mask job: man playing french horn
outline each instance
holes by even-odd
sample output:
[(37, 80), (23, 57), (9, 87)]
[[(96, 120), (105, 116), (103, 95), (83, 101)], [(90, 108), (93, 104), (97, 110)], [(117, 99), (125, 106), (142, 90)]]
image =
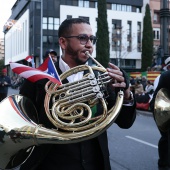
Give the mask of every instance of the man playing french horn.
[[(43, 170), (111, 170), (109, 156), (107, 136), (106, 129), (101, 134), (95, 135), (84, 140), (83, 137), (76, 141), (65, 144), (46, 144), (35, 147), (34, 151), (27, 161), (21, 166), (21, 170), (31, 170), (29, 169)], [(72, 83), (82, 79), (83, 75), (87, 72), (86, 64), (88, 68), (88, 60), (92, 54), (96, 38), (93, 34), (92, 29), (89, 22), (83, 19), (77, 18), (65, 19), (61, 24), (58, 31), (59, 43), (62, 50), (62, 55), (56, 63), (56, 68), (59, 74), (61, 74), (75, 67), (80, 66), (85, 67), (85, 69), (77, 72), (75, 72), (62, 81), (63, 84), (68, 83)], [(123, 89), (124, 96), (122, 101), (123, 103), (119, 114), (116, 118), (115, 123), (121, 128), (130, 128), (132, 125), (136, 117), (135, 106), (135, 102), (129, 88), (129, 82), (128, 78), (123, 70), (119, 69), (116, 65), (109, 63), (109, 68), (105, 69), (106, 78), (109, 83), (106, 85), (102, 86), (106, 93), (99, 93), (98, 98), (104, 98), (106, 101), (108, 110), (114, 106), (119, 89)], [(32, 100), (38, 112), (38, 123), (48, 128), (57, 128), (47, 118), (44, 107), (44, 100), (46, 93), (44, 88), (48, 80), (44, 79), (32, 84), (27, 79), (20, 90), (20, 94), (24, 95)], [(92, 100), (96, 105), (96, 113), (93, 114), (100, 116), (102, 109), (100, 104), (97, 104), (97, 99)], [(98, 88), (93, 91), (100, 90), (102, 80), (97, 77), (97, 82), (100, 82)], [(84, 89), (78, 89), (83, 92), (86, 91), (88, 87), (84, 84)], [(80, 102), (76, 100), (69, 107)], [(76, 111), (72, 116), (76, 117), (79, 111)], [(67, 95), (62, 93), (58, 98), (62, 97), (62, 95)], [(62, 123), (64, 128), (66, 123)], [(96, 128), (101, 125), (96, 124)], [(79, 83), (76, 88), (80, 87)], [(73, 126), (74, 122), (69, 126)], [(74, 89), (72, 93), (75, 93)], [(80, 94), (74, 94), (77, 96)], [(91, 93), (88, 94), (90, 97)], [(65, 118), (63, 117), (60, 121)], [(99, 75), (95, 73), (96, 76)], [(81, 98), (80, 100), (85, 100)]]

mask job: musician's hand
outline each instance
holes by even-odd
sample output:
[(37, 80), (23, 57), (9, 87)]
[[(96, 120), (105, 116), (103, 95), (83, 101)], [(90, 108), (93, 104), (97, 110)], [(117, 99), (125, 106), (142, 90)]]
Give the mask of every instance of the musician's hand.
[[(107, 70), (109, 75), (112, 79), (111, 85), (113, 88), (114, 89), (116, 87), (122, 88), (127, 90), (124, 90), (124, 99), (128, 100), (130, 97), (130, 90), (129, 86), (126, 85), (125, 79), (121, 70), (115, 65), (111, 63), (109, 63), (109, 67), (111, 68), (107, 68)], [(128, 87), (127, 89), (125, 88)]]
[(115, 65), (111, 63), (109, 63), (110, 68), (107, 68), (108, 75), (112, 78), (112, 82), (111, 83), (113, 88), (117, 87), (124, 88), (126, 87), (125, 79), (124, 79), (122, 71), (120, 71), (119, 67), (118, 67)]

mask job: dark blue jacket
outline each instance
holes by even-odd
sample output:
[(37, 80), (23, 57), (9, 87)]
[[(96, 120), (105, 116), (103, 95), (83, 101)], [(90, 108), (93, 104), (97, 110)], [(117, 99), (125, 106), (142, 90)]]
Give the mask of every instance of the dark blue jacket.
[[(7, 76), (5, 76), (1, 75), (0, 78), (0, 93), (8, 93), (8, 88), (11, 84), (11, 81), (9, 77)], [(5, 82), (9, 83), (6, 85), (4, 85), (4, 81)]]

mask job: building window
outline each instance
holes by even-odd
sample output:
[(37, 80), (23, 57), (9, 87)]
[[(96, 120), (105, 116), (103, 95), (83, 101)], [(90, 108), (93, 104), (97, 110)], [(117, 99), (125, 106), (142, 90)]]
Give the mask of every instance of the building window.
[(136, 68), (136, 60), (132, 59), (121, 59), (121, 67), (124, 68)]
[(43, 43), (47, 43), (47, 36), (43, 36)]
[(78, 6), (78, 0), (73, 0), (72, 2), (73, 6)]
[(112, 51), (121, 51), (121, 28), (122, 30), (121, 25), (121, 20), (112, 20)]
[(112, 4), (111, 7), (111, 9), (116, 11), (116, 4)]
[(79, 0), (78, 2), (78, 6), (81, 7), (83, 7), (83, 0)]
[(128, 11), (126, 9), (126, 5), (122, 5), (122, 11)]
[(111, 9), (111, 3), (107, 3), (106, 5), (107, 9)]
[(55, 18), (51, 17), (47, 18), (48, 17), (43, 17), (43, 29), (56, 30), (58, 30), (60, 22), (59, 18)]
[(127, 6), (127, 12), (131, 12), (132, 10), (132, 6)]
[(53, 30), (54, 28), (53, 24), (54, 25), (53, 19), (54, 18), (50, 17), (48, 19), (48, 28), (49, 30)]
[(91, 8), (95, 8), (95, 2), (90, 2), (89, 7)]
[(37, 9), (41, 9), (41, 3), (37, 2), (35, 4), (35, 8)]
[(117, 4), (117, 11), (121, 11), (121, 5), (119, 4)]
[(130, 52), (132, 51), (132, 23), (133, 22), (129, 21), (126, 23), (128, 24), (127, 35), (127, 51)]
[(153, 23), (156, 24), (160, 24), (160, 15), (159, 11), (154, 11), (153, 19)]
[(140, 11), (141, 13), (140, 8), (137, 7), (136, 10), (137, 13), (140, 13)]
[(43, 29), (47, 29), (47, 17), (43, 17)]
[(160, 40), (160, 29), (158, 28), (153, 28), (153, 32), (154, 40)]
[(81, 7), (85, 7), (89, 8), (89, 1), (79, 0), (78, 2), (78, 6)]
[(48, 44), (53, 44), (53, 36), (48, 36)]
[(137, 51), (140, 52), (141, 52), (141, 22), (138, 22), (137, 25)]
[(89, 1), (84, 1), (84, 7), (89, 8)]
[(60, 22), (59, 18), (54, 18), (54, 30), (58, 30), (59, 28)]

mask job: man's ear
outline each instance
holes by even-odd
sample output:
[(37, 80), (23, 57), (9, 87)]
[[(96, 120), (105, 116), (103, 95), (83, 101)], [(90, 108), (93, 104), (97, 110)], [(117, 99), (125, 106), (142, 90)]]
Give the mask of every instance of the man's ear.
[(66, 48), (67, 42), (65, 38), (64, 37), (60, 37), (59, 40), (60, 47), (64, 50)]

